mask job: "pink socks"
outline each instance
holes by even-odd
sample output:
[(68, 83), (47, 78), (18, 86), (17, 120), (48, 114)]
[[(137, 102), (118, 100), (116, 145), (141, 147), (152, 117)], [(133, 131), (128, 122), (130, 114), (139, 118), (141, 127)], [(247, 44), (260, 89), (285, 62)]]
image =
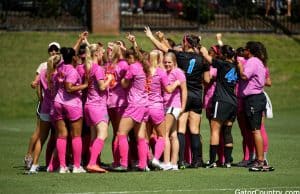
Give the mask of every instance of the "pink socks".
[[(149, 149), (145, 138), (139, 138), (138, 141), (138, 152), (139, 162), (138, 164), (139, 168), (143, 169), (146, 168), (147, 164), (147, 160), (148, 152)], [(161, 153), (162, 155), (162, 152)]]
[(72, 146), (73, 156), (74, 166), (78, 168), (79, 167), (80, 167), (81, 160), (82, 148), (82, 141), (81, 136), (76, 136), (78, 137), (73, 137), (72, 140)]
[(93, 143), (90, 149), (90, 156), (89, 165), (95, 165), (97, 161), (97, 157), (98, 157), (102, 150), (104, 145), (104, 141), (102, 139), (96, 138), (93, 142)]
[(155, 157), (158, 161), (159, 160), (164, 150), (165, 144), (165, 139), (162, 137), (158, 137), (155, 145), (155, 149), (153, 150), (155, 150), (154, 155), (154, 159)]
[(61, 167), (66, 167), (66, 158), (65, 160), (66, 152), (66, 148), (67, 142), (66, 137), (58, 137), (56, 143), (56, 147), (57, 149), (59, 162)]
[(120, 162), (121, 166), (126, 167), (128, 166), (128, 156), (129, 146), (128, 142), (127, 137), (126, 135), (119, 135), (117, 136), (118, 140), (118, 145), (120, 156)]

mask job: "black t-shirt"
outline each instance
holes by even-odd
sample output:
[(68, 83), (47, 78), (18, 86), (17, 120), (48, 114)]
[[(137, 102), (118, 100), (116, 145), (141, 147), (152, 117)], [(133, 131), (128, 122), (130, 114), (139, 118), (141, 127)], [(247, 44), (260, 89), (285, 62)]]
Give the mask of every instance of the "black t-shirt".
[(221, 60), (213, 59), (212, 64), (213, 67), (217, 68), (216, 88), (214, 93), (213, 100), (214, 102), (219, 101), (221, 101), (229, 103), (234, 105), (237, 106), (237, 98), (235, 92), (235, 86), (238, 80), (237, 69), (237, 68), (236, 64)]
[(173, 52), (176, 56), (178, 67), (184, 71), (186, 78), (187, 88), (188, 92), (188, 96), (194, 97), (198, 97), (201, 96), (202, 98), (203, 85), (202, 87), (203, 74), (204, 72), (209, 71), (209, 65), (205, 63), (204, 62), (203, 57), (196, 53), (190, 52), (186, 52), (171, 50), (169, 50), (169, 52)]

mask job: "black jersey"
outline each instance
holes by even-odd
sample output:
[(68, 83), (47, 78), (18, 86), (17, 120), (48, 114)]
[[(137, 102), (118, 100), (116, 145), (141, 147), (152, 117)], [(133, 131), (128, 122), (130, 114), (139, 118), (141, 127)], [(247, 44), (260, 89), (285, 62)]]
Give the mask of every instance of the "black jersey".
[(188, 91), (188, 95), (191, 96), (197, 97), (202, 96), (203, 86), (202, 87), (203, 74), (204, 72), (209, 71), (209, 65), (205, 63), (204, 62), (203, 57), (196, 53), (190, 52), (186, 52), (171, 50), (169, 50), (169, 52), (173, 52), (176, 56), (178, 67), (184, 71), (186, 78), (187, 87)]
[(213, 59), (212, 63), (213, 67), (217, 68), (216, 88), (214, 93), (213, 100), (214, 102), (219, 101), (221, 101), (229, 103), (234, 105), (237, 106), (237, 98), (235, 92), (235, 86), (237, 82), (238, 78), (237, 73), (237, 68), (236, 64), (221, 60)]

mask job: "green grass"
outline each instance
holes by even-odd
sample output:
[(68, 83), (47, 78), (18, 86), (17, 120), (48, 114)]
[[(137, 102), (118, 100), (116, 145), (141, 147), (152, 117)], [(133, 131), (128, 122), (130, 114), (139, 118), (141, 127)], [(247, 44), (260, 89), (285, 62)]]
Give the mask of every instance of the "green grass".
[[(27, 148), (28, 140), (35, 126), (35, 116), (34, 109), (36, 100), (35, 93), (30, 87), (30, 82), (39, 63), (47, 60), (47, 44), (52, 41), (58, 41), (61, 45), (72, 46), (77, 38), (77, 33), (13, 32), (9, 33), (0, 32), (1, 45), (0, 50), (0, 160), (0, 193), (98, 193), (127, 191), (137, 193), (147, 192), (164, 193), (234, 193), (234, 189), (251, 188), (266, 188), (284, 191), (289, 190), (300, 190), (300, 158), (299, 154), (300, 146), (298, 142), (300, 138), (299, 124), (297, 121), (300, 114), (300, 78), (300, 46), (299, 41), (285, 36), (269, 35), (224, 34), (224, 42), (236, 47), (245, 45), (248, 40), (255, 40), (263, 42), (268, 49), (270, 58), (269, 63), (273, 84), (267, 91), (272, 100), (274, 111), (274, 119), (266, 120), (266, 127), (268, 132), (270, 144), (269, 159), (276, 170), (271, 173), (249, 173), (245, 168), (220, 169), (208, 169), (186, 170), (175, 172), (123, 173), (91, 174), (69, 174), (63, 175), (55, 173), (48, 173), (42, 172), (37, 175), (29, 176), (23, 175), (22, 160)], [(233, 153), (235, 163), (242, 158), (240, 131), (235, 123), (233, 130), (235, 147)], [(205, 118), (201, 126), (202, 135), (204, 139), (204, 152), (205, 160), (208, 160), (208, 146), (209, 128)], [(137, 39), (145, 50), (151, 49), (153, 45), (139, 32)], [(102, 158), (104, 162), (111, 162), (110, 145), (110, 138), (106, 143)], [(111, 40), (116, 40), (120, 37), (104, 37), (91, 35), (90, 42), (100, 41), (105, 43)], [(214, 34), (203, 34), (203, 45), (208, 46), (214, 43)], [(178, 42), (183, 34), (174, 34), (168, 35)], [(41, 157), (40, 163), (44, 165), (44, 158)]]

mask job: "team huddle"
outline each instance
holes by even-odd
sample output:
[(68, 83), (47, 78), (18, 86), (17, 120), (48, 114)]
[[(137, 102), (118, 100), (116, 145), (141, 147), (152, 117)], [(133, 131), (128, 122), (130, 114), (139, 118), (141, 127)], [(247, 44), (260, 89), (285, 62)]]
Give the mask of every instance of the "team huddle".
[[(244, 158), (236, 165), (242, 167), (248, 167), (250, 171), (273, 171), (267, 162), (268, 139), (264, 125), (264, 117), (272, 117), (270, 100), (263, 90), (264, 86), (272, 86), (267, 65), (267, 50), (261, 42), (250, 41), (243, 47), (235, 49), (228, 45), (223, 45), (221, 34), (217, 34), (217, 44), (212, 46), (208, 50), (200, 44), (201, 37), (189, 34), (184, 35), (181, 44), (177, 45), (160, 31), (153, 34), (149, 27), (145, 27), (145, 34), (156, 48), (148, 52), (143, 50), (137, 42), (135, 36), (129, 33), (126, 37), (132, 46), (127, 47), (123, 41), (109, 42), (105, 49), (102, 43), (88, 43), (88, 32), (81, 33), (74, 47), (62, 47), (56, 42), (50, 43), (48, 47), (49, 59), (38, 67), (35, 79), (31, 84), (31, 88), (36, 88), (39, 99), (36, 129), (31, 138), (24, 161), (29, 174), (36, 173), (40, 170), (38, 163), (42, 148), (49, 135), (46, 152), (46, 162), (47, 172), (71, 173), (83, 173), (87, 172), (104, 173), (111, 171), (124, 172), (132, 170), (145, 172), (153, 169), (166, 170), (173, 170), (202, 167), (209, 168), (223, 167), (230, 168), (233, 163), (232, 153), (233, 147), (232, 126), (236, 117), (242, 134)], [(209, 161), (203, 162), (202, 139), (200, 132), (201, 117), (203, 108), (210, 125), (210, 138)], [(108, 165), (101, 162), (101, 154), (109, 132), (113, 135), (111, 146), (113, 161)], [(109, 131), (109, 123), (113, 131)]]

